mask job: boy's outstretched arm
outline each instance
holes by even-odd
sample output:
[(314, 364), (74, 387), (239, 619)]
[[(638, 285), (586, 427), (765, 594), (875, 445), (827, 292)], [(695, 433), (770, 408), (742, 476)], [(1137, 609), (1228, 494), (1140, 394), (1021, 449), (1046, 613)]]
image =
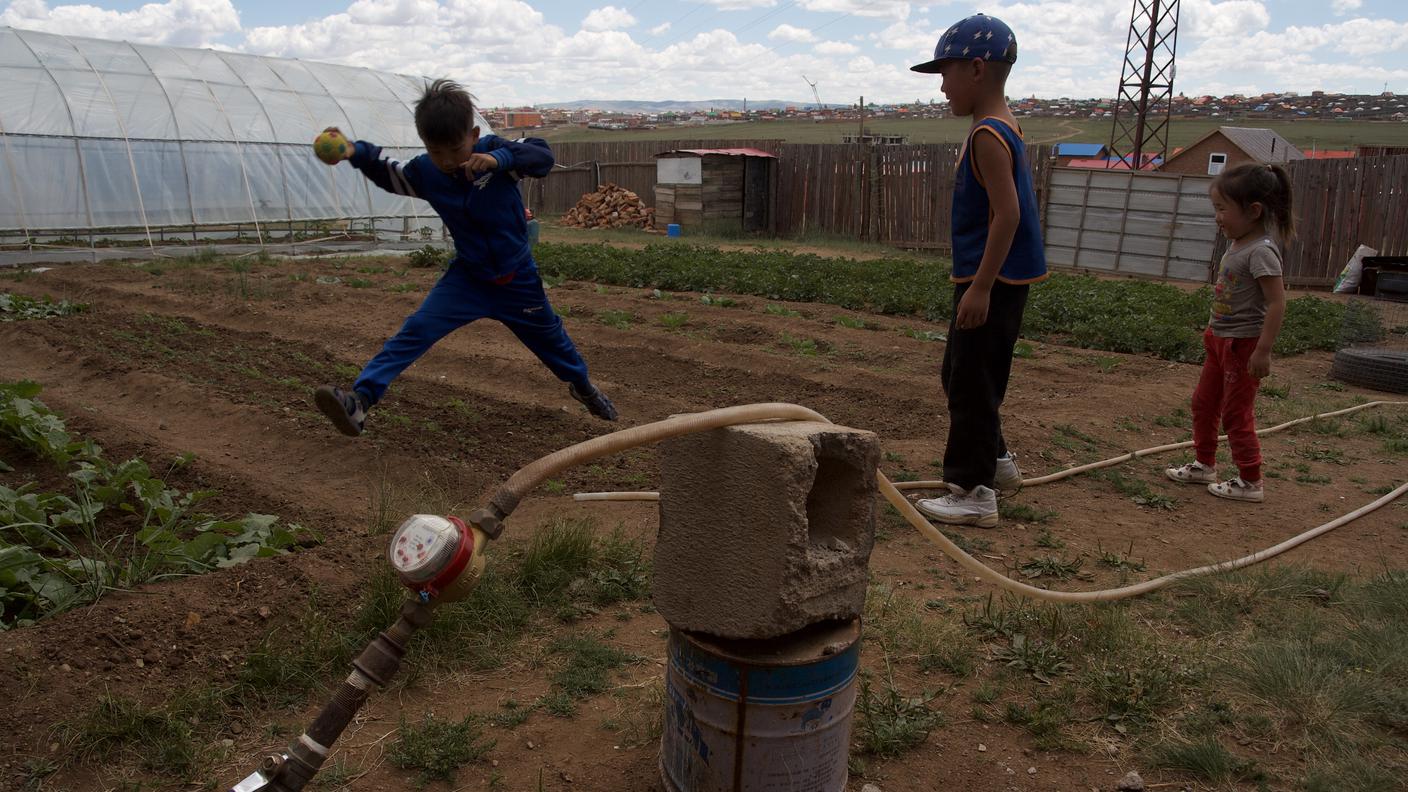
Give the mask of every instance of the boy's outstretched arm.
[(361, 173), (383, 190), (395, 194), (418, 197), (418, 186), (420, 180), (413, 163), (402, 163), (383, 154), (380, 147), (365, 141), (356, 141), (355, 150), (348, 161)]
[(993, 133), (983, 133), (981, 127), (972, 140), (972, 156), (978, 177), (987, 194), (991, 213), (986, 244), (978, 272), (956, 309), (955, 324), (960, 329), (971, 329), (986, 324), (991, 288), (1009, 253), (1020, 219), (1020, 209), (1013, 173), (1013, 159), (1005, 143)]
[(550, 173), (555, 161), (554, 156), (547, 142), (538, 138), (526, 138), (516, 142), (492, 135), (489, 139), (488, 154), (498, 161), (498, 171), (512, 171), (521, 176), (542, 178)]

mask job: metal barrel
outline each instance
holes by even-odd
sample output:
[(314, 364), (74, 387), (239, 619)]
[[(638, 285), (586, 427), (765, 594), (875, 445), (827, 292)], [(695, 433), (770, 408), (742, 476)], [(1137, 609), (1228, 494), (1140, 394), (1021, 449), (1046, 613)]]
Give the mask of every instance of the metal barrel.
[(667, 792), (841, 792), (846, 787), (851, 719), (855, 701), (860, 645), (860, 620), (819, 624), (781, 638), (764, 641), (728, 641), (672, 629), (669, 638), (664, 730), (662, 735), (661, 772)]

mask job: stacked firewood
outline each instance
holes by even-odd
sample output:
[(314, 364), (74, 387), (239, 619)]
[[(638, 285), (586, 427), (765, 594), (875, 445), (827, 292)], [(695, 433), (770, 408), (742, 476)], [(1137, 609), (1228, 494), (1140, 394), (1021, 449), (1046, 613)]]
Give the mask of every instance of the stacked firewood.
[(653, 227), (655, 210), (646, 206), (636, 193), (609, 182), (599, 187), (595, 192), (584, 194), (577, 204), (563, 215), (561, 221), (562, 225), (579, 228), (611, 228), (634, 227), (649, 229)]

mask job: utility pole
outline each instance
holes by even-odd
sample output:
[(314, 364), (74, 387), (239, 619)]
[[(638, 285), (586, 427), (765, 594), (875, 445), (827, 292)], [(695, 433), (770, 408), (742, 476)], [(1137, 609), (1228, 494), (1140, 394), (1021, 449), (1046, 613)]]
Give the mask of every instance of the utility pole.
[(1141, 169), (1146, 153), (1165, 160), (1167, 155), (1173, 81), (1176, 73), (1175, 57), (1180, 0), (1134, 0), (1120, 83), (1117, 96), (1107, 167), (1115, 167), (1127, 157), (1129, 169)]

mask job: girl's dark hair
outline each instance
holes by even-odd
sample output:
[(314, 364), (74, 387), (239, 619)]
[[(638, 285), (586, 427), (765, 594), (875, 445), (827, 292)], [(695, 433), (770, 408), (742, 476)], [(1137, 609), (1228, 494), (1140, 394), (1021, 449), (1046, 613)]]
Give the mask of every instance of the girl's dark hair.
[(1275, 226), (1282, 240), (1287, 242), (1295, 236), (1291, 186), (1289, 176), (1281, 166), (1272, 164), (1243, 164), (1221, 172), (1214, 180), (1212, 187), (1228, 200), (1235, 203), (1245, 210), (1255, 203), (1261, 203), (1264, 209), (1264, 217)]
[(452, 80), (441, 78), (428, 85), (415, 105), (415, 126), (422, 141), (428, 145), (455, 146), (461, 143), (474, 125), (473, 98), (464, 88)]

